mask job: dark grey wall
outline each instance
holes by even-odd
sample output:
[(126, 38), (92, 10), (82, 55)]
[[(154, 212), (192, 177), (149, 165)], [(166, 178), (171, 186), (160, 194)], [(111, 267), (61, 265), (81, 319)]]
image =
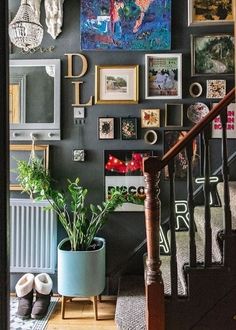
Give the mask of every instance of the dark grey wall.
[[(57, 142), (50, 142), (50, 166), (53, 177), (64, 183), (67, 178), (74, 178), (78, 175), (81, 179), (81, 183), (89, 188), (90, 195), (89, 200), (97, 204), (103, 200), (103, 187), (104, 183), (103, 172), (103, 150), (116, 149), (152, 149), (143, 142), (143, 132), (139, 131), (139, 140), (125, 141), (117, 139), (110, 141), (102, 141), (97, 139), (97, 118), (101, 116), (109, 116), (118, 117), (130, 115), (140, 117), (140, 108), (161, 108), (161, 125), (158, 143), (153, 147), (159, 154), (163, 154), (164, 108), (164, 103), (170, 103), (169, 101), (145, 100), (144, 95), (144, 52), (112, 52), (108, 51), (92, 52), (84, 52), (89, 62), (89, 68), (87, 74), (81, 79), (85, 82), (82, 92), (82, 100), (87, 101), (94, 92), (94, 66), (105, 64), (140, 64), (140, 100), (138, 105), (95, 105), (86, 109), (86, 123), (82, 126), (76, 126), (73, 122), (73, 90), (72, 81), (65, 78), (67, 66), (65, 53), (80, 53), (80, 21), (79, 17), (80, 9), (78, 0), (71, 0), (64, 3), (64, 22), (62, 34), (54, 41), (46, 32), (41, 47), (55, 46), (55, 50), (51, 53), (42, 53), (38, 52), (31, 55), (22, 54), (14, 47), (11, 59), (34, 58), (60, 58), (62, 63), (61, 94), (61, 120), (62, 140)], [(102, 233), (107, 241), (107, 268), (108, 274), (114, 274), (115, 270), (119, 269), (119, 266), (133, 250), (145, 238), (144, 227), (144, 215), (140, 213), (117, 213), (111, 215), (108, 223)], [(172, 0), (172, 47), (171, 52), (179, 52), (183, 54), (183, 100), (174, 100), (185, 105), (184, 125), (189, 127), (189, 123), (186, 117), (186, 106), (196, 101), (189, 97), (188, 89), (191, 82), (196, 81), (200, 82), (205, 86), (206, 78), (199, 77), (191, 78), (190, 71), (190, 33), (232, 32), (233, 26), (218, 26), (187, 28), (187, 1)], [(85, 163), (77, 163), (72, 161), (72, 148), (86, 149), (87, 159)], [(136, 273), (142, 269), (142, 262), (141, 253), (127, 269)], [(14, 15), (19, 5), (20, 0), (10, 0), (10, 10)], [(179, 183), (176, 199), (184, 198), (180, 194), (185, 183)], [(227, 77), (227, 91), (233, 87), (233, 77)], [(163, 220), (167, 215), (164, 200), (162, 204)], [(164, 199), (168, 185), (164, 181), (161, 185), (164, 190)], [(44, 8), (42, 8), (42, 22), (44, 26)], [(197, 99), (207, 103), (204, 98)], [(206, 93), (204, 88), (203, 95)], [(63, 235), (60, 231), (59, 236)], [(235, 149), (235, 142), (233, 148)]]

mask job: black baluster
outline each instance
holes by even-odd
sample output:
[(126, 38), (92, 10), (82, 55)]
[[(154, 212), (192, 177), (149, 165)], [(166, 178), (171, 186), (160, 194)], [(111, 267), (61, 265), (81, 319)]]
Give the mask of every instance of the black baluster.
[(223, 210), (224, 228), (225, 232), (224, 247), (224, 263), (227, 268), (230, 264), (230, 249), (231, 249), (229, 237), (232, 233), (232, 221), (230, 205), (229, 184), (229, 170), (227, 160), (227, 135), (226, 131), (227, 123), (227, 107), (220, 115), (222, 127), (222, 173), (224, 188)]
[(189, 258), (190, 267), (196, 267), (196, 250), (195, 233), (194, 212), (193, 192), (192, 173), (192, 168), (193, 148), (193, 143), (190, 143), (186, 148), (186, 153), (188, 162), (187, 177), (187, 183), (188, 199), (187, 197), (189, 216), (189, 245), (190, 251)]
[(209, 126), (204, 130), (203, 134), (204, 148), (204, 178), (205, 176), (204, 185), (204, 204), (205, 226), (205, 252), (204, 250), (205, 258), (205, 267), (210, 267), (212, 264), (212, 237), (211, 220), (210, 199), (210, 173), (209, 152), (209, 143), (210, 133), (210, 128)]
[(171, 259), (170, 263), (171, 283), (171, 294), (173, 299), (176, 299), (178, 295), (177, 269), (176, 248), (176, 236), (175, 229), (176, 225), (175, 204), (175, 174), (174, 159), (171, 159), (171, 160), (168, 165), (168, 169), (170, 182), (170, 221), (171, 243)]

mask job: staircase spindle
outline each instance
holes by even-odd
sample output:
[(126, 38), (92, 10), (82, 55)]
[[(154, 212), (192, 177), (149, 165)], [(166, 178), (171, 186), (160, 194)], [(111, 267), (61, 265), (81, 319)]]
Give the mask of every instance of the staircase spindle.
[(171, 244), (171, 259), (170, 263), (171, 283), (171, 291), (172, 299), (176, 299), (178, 295), (177, 267), (176, 248), (176, 234), (175, 229), (176, 225), (175, 204), (175, 174), (174, 159), (173, 159), (169, 162), (168, 167), (169, 176), (170, 184), (170, 220)]
[(230, 249), (231, 249), (229, 237), (232, 233), (232, 221), (230, 204), (229, 185), (229, 170), (227, 162), (227, 135), (226, 131), (227, 125), (227, 107), (220, 115), (221, 122), (222, 126), (222, 173), (224, 188), (223, 211), (224, 225), (225, 229), (224, 248), (224, 263), (226, 267), (228, 267), (230, 262), (229, 257), (230, 259)]
[(187, 199), (189, 215), (189, 250), (190, 248), (189, 257), (189, 261), (190, 267), (196, 267), (196, 248), (195, 233), (194, 212), (193, 190), (193, 184), (192, 179), (193, 181), (192, 170), (193, 146), (193, 142), (191, 142), (186, 148), (186, 153), (188, 162), (187, 175), (187, 189), (188, 195)]
[(149, 157), (144, 160), (143, 165), (145, 184), (145, 192), (146, 196), (145, 201), (145, 220), (146, 226), (147, 248), (147, 254), (145, 274), (146, 305), (146, 330), (165, 330), (165, 314), (164, 291), (163, 281), (160, 269), (160, 265), (161, 265), (159, 253), (160, 247), (159, 241), (160, 227), (160, 209), (159, 188), (158, 186), (160, 178), (161, 160), (157, 157)]
[(212, 237), (211, 220), (210, 199), (210, 170), (209, 149), (209, 140), (211, 131), (209, 126), (204, 130), (203, 134), (204, 148), (204, 178), (205, 176), (204, 185), (204, 205), (205, 227), (205, 252), (204, 250), (205, 258), (205, 267), (210, 267), (212, 264)]

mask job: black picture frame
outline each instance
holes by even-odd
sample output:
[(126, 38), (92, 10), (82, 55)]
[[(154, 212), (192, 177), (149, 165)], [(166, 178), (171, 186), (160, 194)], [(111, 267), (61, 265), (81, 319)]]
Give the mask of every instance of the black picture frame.
[[(145, 186), (143, 173), (142, 170), (142, 161), (143, 157), (152, 156), (156, 153), (152, 150), (136, 150), (104, 150), (104, 195), (105, 201), (109, 196), (109, 192), (111, 188), (116, 187), (122, 187), (128, 191), (126, 192), (133, 193), (141, 199), (145, 199), (144, 186)], [(124, 203), (122, 206), (116, 209), (116, 212), (133, 212), (131, 211), (138, 212), (144, 211), (144, 207), (143, 205), (128, 203)]]
[(121, 117), (120, 120), (120, 136), (122, 140), (135, 140), (138, 138), (137, 119), (136, 117)]
[[(184, 148), (175, 158), (175, 179), (180, 180), (187, 180), (187, 171), (188, 165), (187, 156)], [(165, 130), (164, 133), (164, 154), (170, 149), (189, 132), (186, 130)], [(200, 137), (194, 138), (193, 145), (192, 170), (193, 177), (198, 177), (201, 173), (201, 141)], [(169, 176), (168, 167), (164, 166), (163, 172), (164, 180), (169, 180)]]
[(98, 139), (101, 140), (111, 140), (115, 139), (115, 118), (113, 117), (99, 117), (98, 120)]

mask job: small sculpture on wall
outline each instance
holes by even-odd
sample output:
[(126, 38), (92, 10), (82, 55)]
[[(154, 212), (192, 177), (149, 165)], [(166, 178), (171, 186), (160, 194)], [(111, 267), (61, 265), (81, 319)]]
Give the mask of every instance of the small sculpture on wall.
[(35, 14), (35, 15), (40, 22), (40, 12), (41, 0), (28, 0), (28, 3), (31, 7)]
[(45, 0), (45, 6), (46, 20), (46, 24), (48, 28), (47, 32), (51, 35), (53, 39), (56, 39), (59, 34), (60, 34), (62, 30), (61, 29), (63, 22), (63, 6), (64, 0)]

